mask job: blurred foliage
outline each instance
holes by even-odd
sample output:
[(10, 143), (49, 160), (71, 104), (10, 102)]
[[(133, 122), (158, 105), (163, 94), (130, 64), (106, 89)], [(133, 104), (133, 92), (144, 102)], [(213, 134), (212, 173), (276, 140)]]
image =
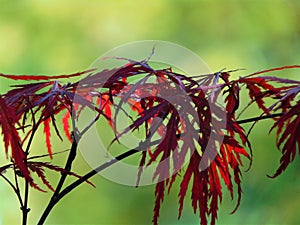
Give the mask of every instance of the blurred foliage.
[[(185, 46), (200, 55), (214, 71), (224, 68), (228, 69), (245, 68), (250, 72), (277, 66), (299, 64), (300, 39), (300, 1), (245, 1), (181, 1), (177, 0), (127, 1), (102, 1), (92, 0), (86, 1), (74, 0), (14, 1), (2, 0), (0, 11), (0, 72), (11, 74), (57, 74), (70, 73), (86, 69), (94, 60), (105, 52), (116, 46), (137, 40), (154, 39), (169, 41)], [(221, 207), (218, 224), (299, 224), (300, 220), (298, 214), (300, 203), (300, 194), (299, 159), (294, 162), (283, 175), (274, 180), (266, 178), (266, 174), (272, 174), (279, 163), (280, 154), (276, 149), (273, 135), (266, 136), (266, 126), (271, 124), (267, 121), (259, 123), (251, 135), (254, 152), (254, 162), (250, 171), (244, 173), (243, 180), (244, 192), (240, 209), (233, 215), (229, 215), (235, 204), (225, 198)], [(48, 220), (48, 224), (151, 224), (154, 192), (153, 187), (142, 187), (138, 188), (121, 186), (97, 176), (92, 179), (98, 188), (94, 189), (87, 185), (80, 187), (63, 200), (53, 211)], [(1, 179), (0, 184), (0, 224), (20, 224), (20, 211), (16, 199), (7, 185)], [(191, 207), (186, 203), (182, 220), (177, 221), (177, 194), (174, 190), (165, 201), (161, 213), (160, 224), (198, 224), (198, 216), (193, 216)], [(48, 199), (49, 195), (32, 190), (30, 204), (32, 209), (30, 213), (30, 224), (35, 224)], [(79, 157), (74, 170), (82, 173), (89, 170), (89, 166)], [(1, 79), (0, 84), (0, 93), (4, 93), (12, 83)], [(42, 137), (35, 145), (35, 149), (45, 149)], [(62, 147), (58, 141), (61, 149), (68, 148), (67, 142)], [(1, 148), (1, 158), (5, 157)], [(64, 160), (56, 158), (61, 164)], [(293, 79), (297, 77), (293, 71)], [(50, 179), (55, 183), (55, 177)]]

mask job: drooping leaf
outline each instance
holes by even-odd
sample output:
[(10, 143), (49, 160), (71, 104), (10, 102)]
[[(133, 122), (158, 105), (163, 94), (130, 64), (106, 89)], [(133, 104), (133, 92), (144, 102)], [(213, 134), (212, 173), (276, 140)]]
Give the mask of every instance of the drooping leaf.
[(55, 79), (55, 80), (59, 79), (63, 79), (80, 76), (87, 73), (94, 71), (94, 69), (90, 69), (92, 70), (89, 70), (72, 74), (66, 75), (58, 75), (54, 76), (46, 75), (9, 75), (0, 73), (0, 77), (3, 77), (8, 79), (17, 80), (33, 80), (37, 81), (44, 80), (51, 80)]
[[(10, 157), (20, 171), (22, 175), (23, 176), (27, 179), (32, 186), (36, 186), (30, 176), (30, 173), (27, 166), (26, 161), (26, 155), (22, 148), (21, 144), (21, 140), (19, 136), (18, 132), (15, 126), (13, 125), (15, 125), (17, 121), (17, 117), (14, 110), (10, 107), (7, 104), (1, 95), (0, 96), (0, 123), (2, 131), (4, 144), (5, 144), (5, 151), (7, 156), (10, 155)], [(10, 154), (9, 152), (9, 148), (11, 149)]]
[(44, 131), (46, 140), (46, 144), (49, 155), (52, 160), (52, 148), (50, 138), (51, 136), (50, 127), (49, 123), (50, 125), (50, 118), (49, 118), (45, 120), (44, 121)]
[(63, 116), (62, 121), (65, 134), (69, 141), (72, 143), (73, 140), (72, 139), (70, 131), (70, 127), (69, 123), (70, 117), (71, 117), (69, 112), (65, 112), (67, 113)]
[[(43, 124), (46, 138), (46, 144), (50, 157), (52, 153), (50, 139), (50, 127), (54, 128), (56, 135), (61, 138), (59, 129), (56, 123), (57, 114), (64, 113), (63, 122), (64, 131), (68, 139), (72, 141), (69, 129), (70, 111), (74, 111), (74, 121), (80, 117), (82, 111), (86, 109), (96, 112), (95, 120), (102, 116), (107, 120), (116, 132), (116, 139), (127, 132), (134, 131), (144, 128), (147, 141), (151, 142), (153, 137), (152, 132), (162, 139), (157, 146), (152, 148), (146, 144), (140, 163), (141, 168), (138, 172), (138, 183), (142, 176), (143, 166), (158, 163), (153, 179), (158, 180), (155, 190), (155, 199), (153, 223), (157, 225), (161, 206), (167, 193), (171, 192), (172, 186), (176, 180), (180, 180), (179, 201), (179, 219), (182, 213), (185, 197), (190, 196), (194, 213), (199, 213), (200, 223), (206, 225), (210, 219), (211, 224), (216, 224), (218, 209), (223, 197), (223, 192), (227, 189), (232, 199), (236, 199), (238, 205), (233, 209), (234, 213), (241, 202), (241, 176), (242, 156), (251, 160), (251, 148), (248, 136), (235, 115), (240, 106), (240, 93), (246, 88), (252, 103), (256, 103), (263, 115), (267, 115), (275, 121), (272, 129), (277, 129), (277, 145), (283, 155), (280, 161), (280, 166), (273, 176), (280, 175), (295, 158), (300, 140), (296, 134), (300, 132), (299, 105), (297, 98), (299, 91), (299, 82), (288, 79), (264, 76), (266, 73), (300, 67), (296, 65), (275, 68), (257, 72), (235, 79), (230, 76), (230, 71), (190, 77), (175, 72), (170, 68), (157, 70), (151, 67), (146, 60), (140, 62), (129, 60), (128, 64), (115, 69), (91, 72), (87, 71), (75, 74), (54, 76), (8, 75), (0, 74), (0, 76), (15, 80), (51, 80), (46, 82), (18, 85), (0, 98), (0, 123), (4, 139), (6, 154), (11, 157), (16, 167), (32, 186), (39, 188), (33, 181), (29, 171), (36, 174), (51, 191), (52, 187), (47, 180), (45, 168), (62, 173), (81, 177), (71, 172), (45, 162), (27, 162), (27, 156), (23, 149), (23, 145), (33, 132), (33, 121), (35, 120), (37, 128)], [(129, 104), (131, 109), (139, 114), (136, 118), (130, 118), (132, 123), (123, 130), (117, 131), (114, 125), (118, 112), (124, 112), (123, 104)], [(84, 74), (88, 75), (77, 82), (65, 84), (60, 83), (57, 79), (75, 77)], [(225, 107), (221, 107), (214, 102), (223, 94), (225, 101)], [(224, 136), (222, 141), (215, 140), (207, 150), (211, 138), (218, 135)], [(18, 133), (21, 129), (26, 137), (21, 140)], [(141, 78), (138, 82), (134, 83), (127, 81), (133, 78)], [(225, 127), (218, 127), (222, 120), (227, 120)], [(273, 113), (277, 113), (280, 117), (271, 117)], [(206, 169), (201, 169), (203, 165), (207, 165)], [(156, 119), (161, 122), (154, 124)], [(246, 147), (250, 150), (249, 154)]]
[[(73, 176), (77, 178), (81, 178), (81, 176), (71, 171), (66, 171), (65, 169), (55, 165), (49, 164), (51, 163), (34, 161), (29, 161), (28, 164), (29, 168), (39, 176), (44, 184), (52, 191), (54, 191), (52, 186), (46, 178), (44, 168), (48, 169), (52, 171), (62, 173), (66, 173), (71, 176)], [(85, 182), (94, 187), (96, 186), (91, 182), (88, 180)]]
[(280, 160), (280, 165), (275, 174), (268, 177), (274, 178), (281, 174), (295, 158), (298, 149), (300, 155), (299, 147), (300, 145), (300, 138), (299, 134), (300, 130), (300, 101), (298, 101), (296, 105), (292, 107), (289, 111), (279, 118), (274, 124), (271, 130), (277, 127), (277, 133), (278, 137), (277, 142), (277, 146), (281, 151), (283, 155)]

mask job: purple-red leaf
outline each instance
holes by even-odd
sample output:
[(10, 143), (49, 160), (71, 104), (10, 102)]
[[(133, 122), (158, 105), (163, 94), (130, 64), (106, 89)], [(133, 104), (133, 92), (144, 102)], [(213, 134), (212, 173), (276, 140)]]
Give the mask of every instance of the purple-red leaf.
[(17, 80), (36, 80), (34, 81), (45, 80), (62, 79), (74, 77), (80, 76), (87, 73), (94, 71), (94, 69), (90, 70), (89, 70), (72, 74), (66, 75), (58, 75), (54, 76), (46, 75), (9, 75), (0, 73), (0, 77), (3, 77), (8, 79)]

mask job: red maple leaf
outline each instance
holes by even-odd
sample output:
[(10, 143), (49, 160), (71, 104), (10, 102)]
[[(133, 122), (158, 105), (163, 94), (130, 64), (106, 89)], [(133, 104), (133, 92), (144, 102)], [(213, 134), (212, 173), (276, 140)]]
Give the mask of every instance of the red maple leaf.
[[(223, 188), (227, 189), (232, 199), (237, 195), (237, 205), (233, 212), (237, 210), (241, 197), (241, 155), (251, 160), (251, 148), (248, 136), (241, 125), (241, 120), (237, 120), (236, 113), (240, 107), (240, 92), (245, 88), (248, 92), (250, 100), (248, 105), (255, 103), (261, 111), (261, 116), (275, 120), (272, 129), (277, 129), (277, 147), (283, 152), (279, 168), (272, 177), (279, 176), (295, 158), (300, 144), (299, 134), (300, 130), (300, 103), (298, 97), (300, 82), (291, 80), (261, 75), (274, 71), (293, 68), (300, 68), (300, 66), (286, 66), (257, 72), (235, 80), (230, 77), (230, 71), (192, 77), (173, 72), (171, 68), (157, 70), (149, 66), (147, 61), (138, 62), (130, 60), (128, 64), (111, 70), (95, 71), (86, 71), (69, 75), (50, 76), (18, 75), (8, 75), (0, 74), (1, 77), (17, 80), (47, 81), (18, 85), (0, 97), (0, 124), (4, 139), (5, 151), (17, 168), (33, 187), (42, 190), (33, 182), (32, 173), (36, 174), (49, 189), (53, 190), (45, 175), (44, 168), (80, 177), (74, 173), (48, 163), (28, 161), (28, 149), (23, 149), (26, 141), (30, 142), (36, 130), (43, 124), (48, 154), (52, 158), (50, 135), (51, 125), (55, 132), (56, 136), (62, 139), (56, 120), (58, 114), (63, 113), (63, 129), (68, 139), (73, 142), (70, 130), (70, 118), (73, 126), (83, 110), (88, 109), (96, 112), (94, 123), (101, 115), (107, 120), (116, 133), (112, 143), (127, 132), (144, 129), (146, 138), (142, 145), (143, 149), (137, 183), (142, 175), (143, 167), (157, 162), (157, 167), (152, 180), (158, 180), (155, 190), (155, 199), (153, 223), (158, 224), (160, 209), (166, 193), (170, 192), (175, 181), (180, 179), (178, 219), (181, 217), (185, 198), (190, 189), (191, 203), (194, 213), (199, 213), (200, 223), (206, 225), (210, 219), (211, 225), (216, 223), (218, 209), (223, 197)], [(135, 118), (130, 118), (133, 122), (123, 130), (117, 130), (115, 124), (120, 112), (124, 112), (124, 104), (128, 104), (139, 115)], [(88, 75), (75, 83), (60, 84), (56, 79), (75, 77), (84, 74)], [(223, 94), (225, 98), (225, 108), (214, 102)], [(210, 144), (210, 138), (219, 135), (223, 136), (223, 140), (214, 140)], [(142, 78), (134, 84), (127, 81), (134, 77)], [(25, 134), (23, 140), (18, 134), (21, 129)], [(227, 119), (224, 127), (220, 126), (222, 119)], [(152, 140), (156, 133), (162, 140)], [(151, 143), (159, 144), (154, 148)], [(250, 154), (245, 150), (249, 148)]]

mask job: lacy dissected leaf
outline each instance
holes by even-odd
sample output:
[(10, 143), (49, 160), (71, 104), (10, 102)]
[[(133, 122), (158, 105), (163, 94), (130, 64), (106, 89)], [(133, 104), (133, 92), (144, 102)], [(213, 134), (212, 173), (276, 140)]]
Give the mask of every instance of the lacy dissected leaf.
[[(54, 191), (53, 187), (51, 185), (47, 179), (46, 176), (44, 168), (57, 172), (62, 173), (66, 173), (71, 176), (73, 176), (77, 178), (81, 178), (81, 176), (71, 171), (67, 171), (64, 169), (58, 166), (52, 165), (49, 163), (45, 162), (41, 162), (29, 161), (28, 164), (29, 167), (32, 172), (36, 173), (41, 180), (47, 187), (49, 190)], [(86, 182), (90, 185), (94, 187), (96, 186), (88, 180)]]
[(29, 137), (33, 129), (37, 130), (40, 125), (44, 123), (44, 129), (46, 140), (46, 145), (51, 158), (50, 128), (50, 120), (58, 137), (62, 139), (59, 132), (58, 128), (56, 124), (55, 116), (59, 113), (64, 110), (69, 111), (72, 104), (72, 99), (74, 90), (73, 86), (69, 84), (65, 85), (61, 85), (56, 82), (44, 82), (42, 83), (31, 84), (25, 85), (18, 85), (15, 91), (11, 90), (5, 94), (5, 99), (9, 106), (16, 112), (16, 116), (18, 123), (21, 123), (23, 128), (31, 122), (33, 122), (32, 128), (26, 133), (24, 140), (22, 140), (22, 144)]
[(264, 70), (249, 74), (249, 75), (246, 76), (249, 77), (261, 74), (265, 74), (271, 72), (279, 71), (289, 69), (299, 69), (300, 67), (300, 65), (287, 65), (289, 66), (285, 66), (273, 68)]
[(252, 77), (250, 78), (240, 78), (239, 81), (241, 83), (246, 84), (246, 86), (249, 92), (250, 100), (251, 98), (254, 102), (255, 101), (259, 108), (263, 110), (265, 112), (264, 113), (268, 114), (270, 113), (268, 109), (265, 105), (264, 99), (273, 94), (274, 95), (277, 91), (277, 89), (273, 86), (267, 83), (268, 82), (264, 79), (259, 77)]
[(33, 80), (37, 81), (44, 80), (51, 80), (55, 79), (55, 80), (59, 79), (63, 79), (80, 76), (89, 72), (93, 71), (93, 69), (91, 70), (89, 70), (72, 74), (66, 75), (58, 75), (54, 76), (48, 75), (9, 75), (0, 73), (0, 77), (3, 77), (8, 79), (17, 80)]
[[(69, 123), (71, 116), (75, 124), (84, 109), (96, 112), (91, 124), (103, 116), (115, 131), (115, 141), (124, 134), (132, 131), (136, 132), (142, 130), (145, 134), (145, 140), (142, 144), (143, 150), (138, 173), (137, 186), (145, 167), (158, 163), (152, 179), (156, 181), (153, 223), (158, 224), (161, 206), (166, 194), (170, 192), (175, 181), (180, 180), (178, 219), (181, 216), (186, 195), (190, 195), (193, 212), (199, 214), (201, 225), (215, 224), (217, 220), (219, 205), (222, 201), (224, 189), (228, 191), (232, 199), (236, 198), (237, 204), (232, 212), (236, 211), (241, 199), (241, 155), (251, 160), (251, 147), (247, 135), (235, 115), (240, 106), (240, 93), (244, 88), (248, 91), (250, 99), (249, 104), (256, 103), (259, 109), (275, 121), (272, 129), (277, 128), (277, 146), (283, 153), (280, 166), (273, 177), (279, 175), (294, 159), (299, 147), (300, 118), (299, 101), (295, 98), (299, 92), (299, 82), (288, 79), (264, 76), (257, 76), (270, 72), (300, 67), (296, 65), (275, 68), (258, 72), (236, 79), (230, 77), (230, 71), (190, 77), (174, 72), (171, 68), (156, 70), (150, 66), (146, 60), (140, 62), (129, 60), (126, 65), (109, 70), (97, 71), (86, 71), (68, 75), (51, 76), (37, 75), (8, 75), (0, 74), (1, 77), (17, 80), (46, 80), (46, 82), (18, 85), (4, 95), (0, 97), (0, 123), (3, 134), (6, 154), (10, 156), (16, 166), (31, 185), (39, 189), (32, 179), (29, 171), (36, 174), (46, 186), (53, 191), (52, 185), (48, 182), (44, 169), (65, 173), (80, 178), (80, 176), (49, 163), (28, 161), (21, 145), (43, 124), (48, 152), (51, 158), (50, 128), (54, 128), (56, 135), (62, 140), (56, 120), (58, 113), (65, 113), (62, 119), (63, 129), (68, 139), (72, 142)], [(131, 124), (122, 130), (117, 130), (116, 121), (121, 111), (131, 119)], [(76, 77), (84, 74), (88, 75), (74, 83), (61, 84), (57, 79)], [(215, 102), (223, 94), (226, 106), (221, 106)], [(125, 104), (138, 115), (135, 119), (126, 110)], [(18, 130), (23, 130), (25, 138), (21, 140)], [(217, 136), (223, 136), (222, 140), (210, 140)], [(280, 117), (272, 117), (272, 112), (279, 113)], [(247, 146), (250, 150), (250, 154), (245, 150)], [(266, 104), (271, 100), (271, 105)]]
[(225, 98), (226, 106), (226, 110), (229, 115), (233, 116), (236, 111), (239, 107), (240, 103), (240, 86), (239, 88), (238, 82), (230, 82), (229, 78), (230, 76), (228, 72), (223, 72), (219, 74), (221, 75), (220, 76), (225, 83), (225, 84), (223, 88), (223, 96), (227, 96)]
[[(153, 222), (155, 224), (157, 224), (157, 220), (159, 216), (160, 205), (164, 199), (164, 195), (165, 187), (168, 185), (169, 181), (170, 174), (169, 170), (172, 162), (171, 153), (175, 151), (178, 145), (176, 132), (178, 124), (178, 115), (172, 114), (170, 120), (168, 121), (166, 135), (159, 145), (158, 145), (153, 154), (148, 164), (149, 164), (156, 160), (159, 155), (162, 154), (159, 165), (158, 165), (154, 175), (153, 179), (163, 180), (165, 181), (158, 182), (156, 186), (155, 194), (156, 198), (154, 211)], [(161, 163), (163, 161), (166, 163)], [(172, 130), (175, 129), (175, 132)]]
[[(300, 147), (300, 134), (299, 136), (300, 128), (300, 100), (293, 106), (289, 107), (290, 109), (284, 114), (280, 117), (278, 119), (274, 124), (271, 130), (277, 127), (277, 146), (280, 150), (281, 148), (282, 156), (280, 160), (280, 165), (274, 175), (269, 176), (273, 178), (281, 174), (295, 158), (298, 149), (300, 155), (299, 145)], [(283, 109), (284, 112), (288, 109)]]
[[(45, 184), (50, 190), (54, 192), (55, 191), (54, 189), (49, 182), (46, 177), (44, 169), (39, 165), (35, 163), (28, 163), (29, 168), (32, 172), (37, 174), (40, 179), (42, 180), (43, 184)], [(44, 190), (41, 191), (45, 192)]]
[[(275, 177), (282, 173), (295, 158), (297, 150), (297, 144), (299, 141), (297, 134), (299, 127), (299, 100), (296, 99), (300, 91), (299, 81), (271, 76), (254, 76), (256, 75), (285, 69), (298, 68), (300, 66), (286, 66), (284, 67), (275, 68), (254, 73), (238, 80), (239, 84), (246, 84), (250, 97), (252, 100), (242, 112), (254, 102), (256, 103), (263, 112), (261, 115), (265, 114), (274, 120), (274, 125), (271, 127), (270, 132), (277, 127), (277, 146), (283, 154), (280, 160), (280, 165), (275, 174), (269, 177)], [(227, 118), (227, 127), (228, 131), (233, 130), (237, 131), (243, 129), (236, 122), (235, 114)], [(243, 143), (248, 145), (251, 151), (250, 141), (249, 143), (247, 136), (243, 136), (243, 130), (239, 135)], [(233, 98), (231, 98), (229, 93), (226, 99), (229, 105), (230, 101), (234, 102)], [(265, 104), (267, 100), (269, 104)], [(253, 126), (252, 126), (249, 132), (252, 130)]]
[(73, 141), (71, 136), (70, 129), (69, 121), (71, 117), (70, 113), (68, 112), (63, 116), (62, 120), (64, 131), (66, 136), (71, 143), (73, 142), (71, 141)]
[(241, 192), (241, 175), (239, 167), (242, 164), (240, 160), (240, 154), (242, 154), (249, 158), (248, 154), (237, 142), (232, 140), (229, 136), (225, 136), (223, 144), (221, 146), (220, 151), (216, 156), (207, 169), (203, 171), (199, 169), (202, 158), (198, 153), (198, 151), (194, 151), (181, 182), (179, 196), (179, 218), (181, 217), (184, 201), (189, 184), (192, 186), (192, 194), (191, 196), (192, 204), (195, 214), (199, 209), (199, 215), (201, 220), (201, 224), (206, 225), (208, 220), (207, 217), (210, 216), (211, 220), (211, 224), (215, 224), (217, 218), (218, 206), (222, 201), (222, 186), (220, 180), (222, 179), (232, 198), (233, 198), (233, 180), (237, 186), (237, 205), (233, 212), (236, 210), (240, 202)]
[[(157, 85), (152, 83), (151, 85), (142, 82), (135, 87), (131, 87), (130, 92), (123, 101), (124, 102), (131, 98), (133, 93), (139, 97), (135, 104), (140, 104), (139, 109), (139, 117), (129, 126), (124, 130), (121, 134), (137, 129), (143, 125), (146, 127), (146, 134), (150, 135), (153, 131), (158, 133), (162, 138), (158, 145), (152, 150), (150, 155), (143, 152), (140, 164), (142, 166), (158, 163), (153, 179), (158, 181), (155, 190), (155, 202), (153, 220), (154, 225), (158, 224), (158, 219), (160, 212), (161, 205), (165, 197), (165, 193), (170, 191), (176, 179), (182, 179), (181, 183), (179, 197), (179, 219), (181, 216), (184, 199), (190, 186), (192, 190), (191, 200), (195, 214), (198, 210), (202, 225), (207, 223), (209, 216), (211, 219), (211, 224), (215, 224), (217, 217), (218, 206), (222, 199), (222, 190), (221, 179), (233, 198), (234, 194), (233, 183), (237, 185), (237, 208), (239, 204), (241, 195), (241, 176), (239, 167), (242, 163), (240, 155), (250, 158), (246, 150), (235, 140), (235, 136), (239, 136), (242, 140), (242, 144), (246, 144), (248, 140), (244, 131), (234, 120), (234, 112), (239, 100), (238, 95), (238, 87), (234, 84), (229, 85), (223, 87), (231, 88), (230, 94), (235, 95), (230, 112), (231, 123), (222, 129), (230, 129), (223, 142), (212, 144), (216, 149), (211, 149), (205, 152), (207, 146), (212, 132), (220, 134), (225, 131), (220, 128), (210, 129), (213, 121), (216, 127), (219, 121), (214, 118), (222, 115), (222, 108), (210, 102), (211, 98), (202, 91), (197, 83), (182, 75), (173, 74), (170, 70), (153, 73), (152, 76), (156, 76)], [(165, 126), (164, 132), (158, 132), (159, 129), (154, 129), (151, 122), (155, 118), (160, 118), (160, 124)], [(185, 96), (175, 88), (179, 88), (190, 95)], [(143, 169), (139, 169), (138, 180), (139, 181)], [(206, 169), (201, 171), (201, 165), (208, 165)], [(219, 151), (216, 151), (217, 144), (221, 147)], [(187, 167), (183, 169), (185, 163), (189, 163)], [(218, 94), (217, 89), (214, 96), (218, 96)], [(208, 85), (208, 78), (204, 83)], [(155, 89), (155, 96), (151, 95)], [(148, 163), (146, 163), (146, 158), (149, 158)], [(137, 89), (142, 89), (142, 91), (137, 91)], [(215, 112), (210, 111), (213, 108)], [(223, 113), (226, 118), (226, 113)]]
[[(272, 104), (268, 106), (264, 103), (260, 102), (265, 105), (262, 107), (265, 113), (271, 115), (271, 113), (278, 115), (272, 119), (276, 120), (270, 130), (270, 132), (277, 127), (277, 139), (276, 143), (278, 148), (282, 151), (282, 156), (280, 160), (280, 165), (275, 174), (269, 177), (273, 178), (281, 174), (295, 158), (297, 152), (297, 148), (299, 148), (299, 135), (297, 135), (300, 130), (299, 125), (299, 114), (300, 110), (299, 101), (297, 97), (300, 92), (300, 82), (291, 79), (263, 76), (249, 79), (255, 79), (255, 82), (257, 82), (257, 86), (261, 86), (266, 90), (268, 90), (268, 94), (264, 94), (264, 98), (273, 100)], [(280, 84), (280, 86), (275, 88), (274, 85), (270, 85), (269, 82)], [(287, 67), (290, 68), (298, 68), (296, 67)]]
[(17, 130), (15, 126), (15, 125), (17, 121), (17, 117), (15, 112), (12, 108), (8, 106), (2, 96), (0, 96), (0, 123), (2, 131), (4, 144), (5, 144), (5, 151), (8, 156), (9, 152), (9, 148), (11, 149), (10, 156), (12, 160), (20, 171), (23, 176), (29, 181), (32, 186), (35, 186), (29, 172), (26, 162), (26, 155), (22, 148), (21, 143), (21, 141)]
[(50, 118), (49, 118), (45, 120), (44, 121), (44, 131), (46, 140), (46, 144), (48, 152), (49, 155), (52, 160), (52, 148), (50, 139), (51, 135), (50, 128)]
[(237, 208), (240, 202), (241, 190), (239, 162), (237, 158), (240, 153), (235, 151), (235, 147), (228, 144), (222, 144), (220, 152), (208, 168), (203, 171), (199, 170), (201, 159), (201, 157), (196, 150), (191, 157), (188, 167), (185, 172), (181, 182), (179, 196), (179, 218), (181, 217), (184, 201), (189, 185), (191, 185), (192, 189), (191, 199), (194, 212), (195, 214), (198, 208), (201, 224), (205, 225), (207, 223), (209, 215), (211, 219), (211, 224), (215, 224), (217, 218), (218, 206), (222, 201), (222, 186), (220, 180), (222, 179), (232, 198), (233, 198), (233, 184), (232, 177), (238, 188), (238, 202), (236, 208)]

